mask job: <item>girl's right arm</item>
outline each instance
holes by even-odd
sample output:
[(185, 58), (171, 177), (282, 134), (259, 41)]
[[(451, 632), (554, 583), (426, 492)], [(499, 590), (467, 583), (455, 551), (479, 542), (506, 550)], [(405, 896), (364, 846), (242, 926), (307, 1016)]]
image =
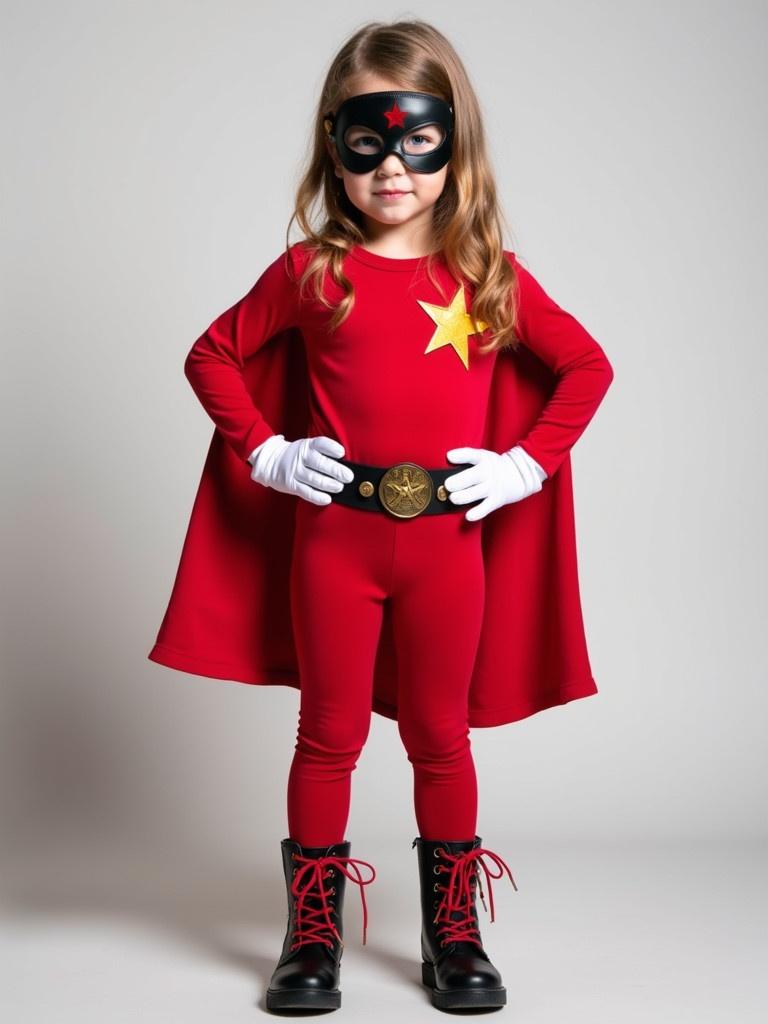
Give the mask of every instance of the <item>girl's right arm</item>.
[[(294, 258), (290, 266), (284, 251), (264, 271), (246, 295), (216, 318), (193, 345), (185, 359), (184, 372), (202, 405), (221, 433), (241, 458), (246, 461), (255, 448), (275, 433), (254, 403), (245, 385), (243, 371), (245, 360), (251, 356), (275, 334), (299, 323), (298, 281), (298, 260)], [(297, 242), (289, 250), (294, 257), (297, 253)]]

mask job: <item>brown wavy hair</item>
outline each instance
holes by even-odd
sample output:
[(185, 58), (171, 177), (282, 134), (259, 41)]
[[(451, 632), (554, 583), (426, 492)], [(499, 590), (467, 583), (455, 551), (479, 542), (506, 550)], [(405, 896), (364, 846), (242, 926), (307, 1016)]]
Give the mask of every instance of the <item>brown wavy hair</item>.
[[(367, 72), (387, 77), (404, 89), (437, 95), (454, 107), (454, 128), (452, 155), (444, 188), (432, 211), (434, 248), (425, 265), (431, 281), (444, 293), (433, 276), (434, 256), (440, 252), (452, 277), (469, 283), (473, 293), (470, 316), (489, 325), (491, 335), (481, 352), (517, 346), (518, 279), (513, 266), (504, 255), (501, 224), (505, 224), (487, 151), (479, 103), (460, 57), (445, 36), (430, 24), (419, 19), (388, 23), (371, 21), (356, 31), (343, 45), (330, 65), (316, 107), (310, 147), (297, 189), (295, 207), (286, 231), (286, 250), (290, 248), (289, 236), (294, 220), (301, 227), (310, 256), (301, 276), (301, 288), (311, 283), (314, 298), (334, 312), (328, 324), (332, 330), (345, 320), (354, 305), (354, 288), (342, 269), (342, 262), (352, 246), (365, 243), (362, 214), (348, 199), (342, 180), (335, 175), (333, 162), (327, 148), (323, 119), (325, 112), (336, 110), (353, 92), (354, 78)], [(322, 291), (326, 270), (343, 291), (343, 299), (332, 304)], [(312, 223), (314, 206), (321, 207), (322, 224), (315, 229)]]

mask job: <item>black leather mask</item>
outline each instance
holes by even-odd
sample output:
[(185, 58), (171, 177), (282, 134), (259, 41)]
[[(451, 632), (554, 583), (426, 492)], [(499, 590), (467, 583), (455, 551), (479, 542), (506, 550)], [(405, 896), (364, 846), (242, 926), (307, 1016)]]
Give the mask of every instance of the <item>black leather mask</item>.
[[(403, 91), (384, 91), (357, 95), (349, 98), (341, 104), (335, 115), (330, 112), (323, 116), (326, 134), (333, 140), (342, 165), (353, 173), (367, 173), (374, 169), (392, 152), (411, 170), (422, 173), (433, 173), (441, 169), (451, 158), (453, 129), (453, 107), (440, 98), (427, 93)], [(439, 135), (434, 144), (428, 148), (408, 140), (414, 129), (436, 124), (440, 127)], [(379, 137), (350, 149), (345, 140), (347, 130), (354, 126), (363, 126)]]

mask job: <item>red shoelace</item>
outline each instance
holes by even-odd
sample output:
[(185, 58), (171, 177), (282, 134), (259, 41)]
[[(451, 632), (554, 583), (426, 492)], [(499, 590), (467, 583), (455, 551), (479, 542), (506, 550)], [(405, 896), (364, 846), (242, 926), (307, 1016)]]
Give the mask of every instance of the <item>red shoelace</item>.
[[(322, 880), (331, 875), (331, 868), (335, 868), (360, 887), (363, 910), (363, 944), (366, 944), (367, 909), (363, 887), (375, 879), (377, 873), (370, 863), (355, 858), (330, 856), (314, 858), (306, 858), (293, 852), (292, 860), (305, 862), (297, 869), (291, 885), (291, 893), (298, 898), (295, 902), (297, 912), (295, 934), (297, 940), (292, 943), (291, 950), (305, 943), (321, 941), (330, 946), (333, 942), (326, 934), (328, 927), (343, 946), (343, 941), (332, 919), (327, 897), (335, 893), (335, 886), (326, 891)], [(363, 880), (358, 865), (364, 865), (371, 869), (371, 878)], [(306, 902), (307, 897), (320, 900), (319, 907)], [(357, 877), (352, 876), (345, 865), (349, 865), (356, 872)]]
[[(488, 910), (485, 901), (478, 865), (482, 867), (486, 875), (491, 906), (491, 922), (495, 920), (491, 878), (501, 879), (506, 871), (516, 892), (517, 887), (509, 867), (499, 855), (483, 847), (478, 847), (469, 851), (453, 854), (439, 846), (438, 851), (447, 862), (452, 863), (452, 867), (442, 864), (435, 866), (439, 873), (451, 872), (451, 876), (447, 886), (437, 885), (436, 889), (445, 893), (433, 921), (438, 922), (442, 917), (443, 925), (437, 929), (437, 934), (443, 933), (441, 946), (453, 941), (472, 941), (482, 946), (478, 928), (472, 918), (473, 882), (477, 883), (481, 900), (487, 914)], [(500, 869), (498, 874), (491, 874), (482, 857), (489, 856)], [(464, 913), (464, 918), (456, 921), (450, 916), (455, 912)]]

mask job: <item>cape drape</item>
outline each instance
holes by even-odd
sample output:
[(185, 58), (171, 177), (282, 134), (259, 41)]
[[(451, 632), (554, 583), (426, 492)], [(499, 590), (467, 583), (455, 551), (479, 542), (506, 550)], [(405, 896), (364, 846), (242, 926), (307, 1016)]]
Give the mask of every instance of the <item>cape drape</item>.
[[(149, 659), (182, 672), (248, 684), (300, 686), (290, 613), (289, 584), (296, 502), (304, 499), (255, 484), (250, 469), (215, 428), (191, 513), (171, 596)], [(545, 709), (597, 693), (588, 656), (579, 589), (570, 455), (566, 456), (538, 493), (493, 511), (481, 521), (486, 581), (485, 615), (469, 693), (469, 727), (489, 727), (514, 722)], [(303, 338), (296, 327), (277, 333), (244, 364), (244, 379), (250, 395), (272, 428), (290, 439), (309, 435), (309, 382)], [(486, 423), (484, 447), (501, 452), (517, 444), (533, 426), (556, 384), (556, 375), (525, 346), (500, 352), (495, 365)], [(372, 712), (397, 720), (397, 663), (387, 601), (375, 668)]]

